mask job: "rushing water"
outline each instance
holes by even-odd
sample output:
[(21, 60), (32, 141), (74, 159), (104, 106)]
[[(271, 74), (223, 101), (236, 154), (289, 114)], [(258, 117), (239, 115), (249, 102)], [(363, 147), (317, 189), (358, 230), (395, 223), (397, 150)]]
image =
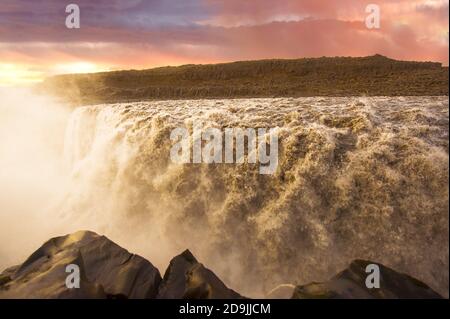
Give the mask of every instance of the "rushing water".
[[(54, 213), (47, 223), (65, 225), (62, 229), (69, 231), (86, 228), (105, 234), (125, 247), (146, 257), (163, 271), (172, 256), (188, 248), (232, 288), (249, 296), (260, 296), (281, 283), (301, 283), (323, 280), (345, 267), (352, 259), (359, 258), (374, 260), (419, 278), (443, 294), (448, 295), (448, 207), (448, 165), (449, 97), (378, 97), (374, 98), (298, 98), (140, 102), (80, 107), (70, 114), (64, 138), (64, 182), (58, 189), (58, 198), (50, 208)], [(256, 164), (173, 164), (169, 156), (171, 146), (170, 133), (175, 127), (188, 126), (199, 119), (211, 127), (279, 128), (279, 161), (276, 173), (272, 175), (260, 175)]]

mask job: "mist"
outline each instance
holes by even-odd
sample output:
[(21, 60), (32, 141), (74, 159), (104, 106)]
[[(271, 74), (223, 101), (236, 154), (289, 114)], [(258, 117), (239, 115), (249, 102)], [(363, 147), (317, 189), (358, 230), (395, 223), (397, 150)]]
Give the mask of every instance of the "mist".
[[(148, 259), (163, 273), (172, 257), (187, 248), (231, 288), (251, 297), (263, 296), (278, 285), (303, 283), (325, 280), (345, 267), (351, 260), (359, 258), (377, 261), (422, 280), (444, 295), (448, 295), (448, 97), (306, 98), (158, 101), (96, 105), (70, 108), (50, 98), (33, 94), (25, 90), (6, 90), (0, 103), (0, 168), (0, 240), (0, 266), (5, 267), (19, 263), (49, 238), (83, 229), (91, 230), (106, 236), (123, 247)], [(170, 161), (170, 134), (175, 127), (190, 127), (196, 120), (222, 130), (228, 127), (279, 127), (279, 154), (277, 171), (272, 175), (260, 175), (257, 164), (176, 164)]]
[(0, 268), (10, 266), (21, 261), (51, 235), (57, 234), (58, 230), (55, 223), (57, 217), (51, 207), (64, 188), (66, 181), (63, 171), (61, 152), (63, 148), (65, 127), (70, 110), (59, 104), (54, 99), (33, 94), (30, 89), (20, 88), (0, 88), (0, 115), (0, 242)]

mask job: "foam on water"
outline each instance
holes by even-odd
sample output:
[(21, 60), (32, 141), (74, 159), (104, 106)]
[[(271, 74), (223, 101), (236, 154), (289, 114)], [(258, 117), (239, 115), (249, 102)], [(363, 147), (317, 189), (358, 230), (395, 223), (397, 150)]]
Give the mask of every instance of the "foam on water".
[[(421, 279), (441, 293), (448, 296), (448, 164), (448, 97), (379, 97), (375, 98), (300, 98), (161, 101), (89, 106), (78, 108), (70, 115), (64, 136), (64, 182), (57, 190), (58, 200), (54, 200), (45, 222), (55, 227), (46, 237), (84, 228), (104, 234), (124, 247), (149, 259), (163, 271), (172, 256), (188, 248), (232, 288), (250, 296), (261, 296), (283, 283), (303, 283), (327, 279), (356, 258), (372, 259)], [(198, 119), (212, 127), (279, 127), (279, 164), (275, 175), (260, 175), (256, 164), (173, 164), (170, 160), (170, 131), (176, 127), (189, 126)]]
[[(279, 283), (298, 283), (325, 279), (356, 257), (375, 260), (420, 278), (442, 292), (448, 291), (448, 97), (400, 98), (375, 98), (318, 98), (172, 101), (90, 106), (73, 111), (65, 145), (72, 163), (73, 185), (61, 208), (66, 216), (77, 215), (85, 226), (93, 225), (161, 265), (167, 264), (169, 258), (187, 247), (236, 289), (253, 295), (263, 294)], [(175, 165), (169, 159), (171, 129), (200, 120), (214, 127), (280, 127), (280, 154), (278, 170), (274, 176), (261, 176), (255, 166), (247, 164), (197, 164)]]

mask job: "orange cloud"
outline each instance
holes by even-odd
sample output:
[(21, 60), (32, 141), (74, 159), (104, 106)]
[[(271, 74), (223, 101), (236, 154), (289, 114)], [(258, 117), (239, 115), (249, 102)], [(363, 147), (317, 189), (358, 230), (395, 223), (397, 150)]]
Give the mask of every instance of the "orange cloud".
[[(63, 24), (65, 13), (60, 1), (50, 0), (47, 7), (37, 7), (36, 2), (27, 0), (3, 0), (0, 6), (0, 18), (4, 21), (0, 26), (0, 60), (3, 64), (14, 65), (17, 70), (14, 81), (23, 76), (26, 83), (44, 76), (67, 71), (105, 70), (139, 68), (190, 63), (206, 63), (248, 59), (313, 57), (318, 56), (363, 56), (377, 53), (398, 59), (439, 61), (448, 65), (448, 0), (378, 0), (381, 10), (381, 29), (367, 29), (364, 23), (366, 1), (352, 0), (281, 0), (253, 1), (227, 0), (145, 1), (135, 0), (123, 6), (122, 2), (101, 0), (94, 3), (87, 0), (79, 0), (82, 13), (82, 28), (78, 30), (67, 30)], [(0, 83), (5, 83), (12, 73), (0, 70)], [(30, 77), (23, 70), (36, 73)]]

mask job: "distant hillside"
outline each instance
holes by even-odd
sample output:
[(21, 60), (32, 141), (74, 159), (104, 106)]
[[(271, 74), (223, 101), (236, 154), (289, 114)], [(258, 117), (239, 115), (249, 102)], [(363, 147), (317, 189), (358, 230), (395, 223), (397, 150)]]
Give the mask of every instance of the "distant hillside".
[(357, 95), (380, 96), (415, 95), (448, 95), (448, 67), (442, 67), (441, 63), (396, 61), (380, 55), (359, 58), (342, 57), (328, 58), (310, 58), (290, 60), (270, 60), (250, 61), (205, 65), (187, 65), (176, 67), (163, 67), (139, 71), (133, 70), (88, 74), (60, 75), (49, 78), (41, 84), (40, 89), (53, 93), (75, 104), (81, 104), (158, 99), (236, 98), (253, 97), (264, 97), (341, 96)]

